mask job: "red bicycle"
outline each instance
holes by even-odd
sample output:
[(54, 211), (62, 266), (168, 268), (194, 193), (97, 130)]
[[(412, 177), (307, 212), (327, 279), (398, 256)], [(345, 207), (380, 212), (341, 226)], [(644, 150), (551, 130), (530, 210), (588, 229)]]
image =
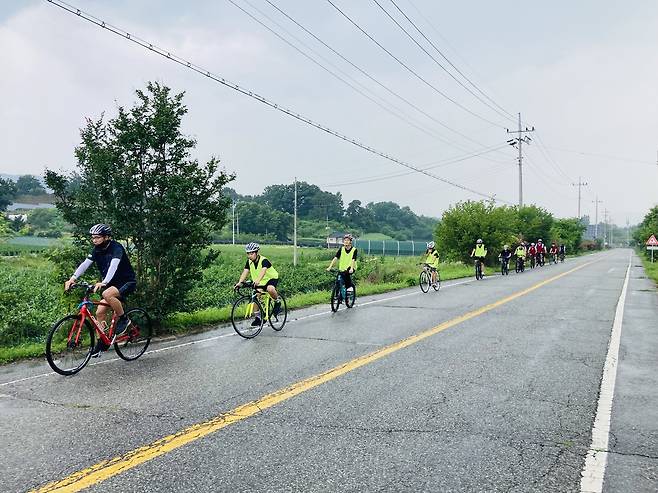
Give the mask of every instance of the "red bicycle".
[(84, 283), (77, 283), (70, 288), (85, 289), (84, 297), (77, 308), (77, 313), (68, 315), (53, 325), (47, 337), (45, 350), (47, 361), (53, 370), (62, 375), (72, 375), (78, 372), (89, 362), (97, 338), (103, 342), (107, 348), (113, 345), (116, 352), (122, 359), (129, 361), (138, 359), (146, 350), (152, 337), (151, 318), (143, 308), (131, 308), (126, 311), (129, 321), (128, 330), (121, 336), (115, 337), (114, 333), (118, 317), (114, 313), (107, 335), (92, 312), (96, 306), (109, 306), (105, 301), (96, 301), (89, 299), (95, 286)]

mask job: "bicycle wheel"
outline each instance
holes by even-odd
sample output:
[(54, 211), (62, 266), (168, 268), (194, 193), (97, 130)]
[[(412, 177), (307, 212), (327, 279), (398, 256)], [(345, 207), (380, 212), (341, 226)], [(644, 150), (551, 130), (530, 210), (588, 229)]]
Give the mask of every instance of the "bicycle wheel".
[(278, 331), (282, 330), (287, 320), (287, 303), (285, 297), (280, 293), (278, 293), (281, 303), (279, 312), (275, 316), (274, 311), (274, 300), (270, 297), (268, 297), (268, 321), (270, 325), (274, 330)]
[(475, 269), (476, 271), (476, 280), (481, 280), (483, 277), (481, 264), (478, 262), (476, 265)]
[(255, 337), (261, 332), (264, 322), (261, 316), (263, 312), (262, 306), (258, 300), (252, 300), (251, 296), (242, 296), (234, 302), (231, 313), (231, 322), (235, 331), (241, 336), (248, 339)]
[(62, 375), (73, 375), (82, 369), (88, 362), (91, 356), (91, 352), (95, 342), (95, 334), (90, 322), (86, 320), (82, 323), (81, 315), (68, 315), (53, 325), (47, 336), (45, 354), (50, 367), (56, 372)]
[(338, 285), (338, 283), (336, 283), (333, 288), (332, 290), (331, 297), (331, 308), (332, 312), (336, 312), (338, 309), (340, 305), (341, 301), (340, 289)]
[(126, 313), (129, 319), (128, 331), (123, 335), (116, 338), (114, 345), (116, 353), (123, 359), (129, 361), (135, 360), (143, 354), (149, 346), (152, 335), (152, 326), (151, 319), (147, 312), (141, 308), (131, 308)]
[(420, 288), (423, 293), (427, 293), (429, 291), (430, 285), (430, 278), (428, 273), (424, 270), (420, 273), (419, 280), (419, 282)]
[(432, 284), (432, 288), (433, 287), (435, 291), (439, 291), (441, 283), (440, 274), (438, 270), (436, 272), (436, 283)]
[(350, 289), (346, 290), (346, 296), (345, 303), (347, 308), (352, 308), (354, 305), (356, 297), (356, 287), (354, 284)]

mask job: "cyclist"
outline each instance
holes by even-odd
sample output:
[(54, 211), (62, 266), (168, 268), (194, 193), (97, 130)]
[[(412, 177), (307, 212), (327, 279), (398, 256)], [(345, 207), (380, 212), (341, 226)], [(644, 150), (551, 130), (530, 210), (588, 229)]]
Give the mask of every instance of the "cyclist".
[(516, 255), (520, 270), (523, 270), (526, 254), (526, 248), (524, 244), (525, 243), (521, 243), (516, 249), (514, 253)]
[[(234, 289), (242, 286), (248, 275), (250, 275), (254, 285), (265, 289), (274, 301), (273, 314), (276, 315), (281, 311), (281, 303), (276, 288), (279, 278), (279, 274), (267, 258), (259, 254), (260, 246), (257, 242), (250, 242), (245, 247), (245, 251), (247, 256), (247, 260), (238, 282), (234, 285)], [(261, 325), (260, 313), (257, 313), (251, 325), (256, 327)]]
[[(104, 278), (99, 282), (95, 283), (94, 292), (103, 289), (102, 298), (111, 308), (118, 317), (117, 325), (114, 337), (123, 335), (127, 330), (129, 321), (124, 312), (122, 303), (128, 295), (136, 290), (136, 276), (124, 247), (119, 243), (111, 238), (112, 230), (108, 224), (96, 224), (90, 228), (89, 232), (94, 249), (78, 267), (69, 280), (65, 282), (64, 288), (67, 292), (76, 281), (94, 262)], [(103, 305), (99, 305), (96, 312), (96, 317), (102, 326), (106, 325), (106, 319), (108, 307)], [(99, 338), (92, 352), (92, 356), (96, 357), (109, 348)]]
[(566, 253), (566, 248), (564, 244), (560, 244), (559, 249), (559, 255), (561, 260), (563, 261)]
[(435, 241), (431, 241), (427, 243), (427, 248), (425, 254), (425, 258), (424, 262), (430, 267), (432, 278), (432, 284), (435, 288), (437, 285), (437, 273), (439, 265), (439, 256), (438, 252), (435, 247)]
[[(358, 250), (357, 248), (353, 247), (353, 236), (348, 233), (343, 236), (343, 246), (338, 249), (329, 266), (326, 270), (330, 272), (337, 260), (338, 262), (338, 269), (342, 278), (345, 287), (345, 291), (350, 288), (354, 289), (354, 285), (350, 275), (355, 272)], [(347, 293), (342, 293), (345, 298)]]
[(553, 241), (549, 250), (550, 258), (554, 261), (552, 262), (557, 263), (558, 246), (557, 245), (555, 241)]
[(475, 259), (480, 261), (482, 274), (484, 277), (484, 263), (487, 252), (487, 250), (484, 244), (482, 239), (477, 239), (476, 244), (471, 253), (470, 256)]
[(534, 242), (533, 241), (528, 249), (528, 255), (530, 259), (531, 263), (531, 268), (534, 268), (536, 258), (537, 250), (536, 246)]
[(543, 266), (545, 261), (545, 256), (547, 252), (546, 246), (543, 243), (543, 241), (540, 237), (537, 241), (536, 247), (537, 263), (541, 266)]
[(507, 265), (509, 266), (509, 261), (512, 255), (512, 252), (509, 245), (505, 244), (502, 251), (499, 254), (498, 259), (500, 260), (508, 263)]

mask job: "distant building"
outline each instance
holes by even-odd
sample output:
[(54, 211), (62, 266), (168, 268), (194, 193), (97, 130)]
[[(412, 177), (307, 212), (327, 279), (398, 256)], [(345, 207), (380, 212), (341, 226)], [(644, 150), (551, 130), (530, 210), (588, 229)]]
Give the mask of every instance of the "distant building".
[(348, 233), (346, 232), (334, 231), (327, 236), (326, 240), (327, 248), (337, 248), (343, 244), (343, 236)]

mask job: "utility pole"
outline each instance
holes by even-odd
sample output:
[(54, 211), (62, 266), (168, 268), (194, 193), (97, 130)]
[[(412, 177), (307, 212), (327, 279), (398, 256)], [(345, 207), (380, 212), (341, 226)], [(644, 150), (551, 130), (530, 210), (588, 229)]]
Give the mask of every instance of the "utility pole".
[(235, 245), (235, 235), (236, 231), (235, 224), (235, 210), (236, 204), (234, 199), (232, 202), (232, 244)]
[(578, 218), (580, 221), (581, 215), (581, 188), (582, 186), (586, 186), (589, 184), (586, 182), (582, 182), (582, 180), (580, 176), (577, 184), (572, 183), (572, 186), (578, 186)]
[(598, 199), (598, 194), (595, 201), (591, 201), (596, 204), (595, 209), (595, 239), (598, 239), (598, 204), (603, 202)]
[(238, 238), (238, 242), (239, 240), (239, 212), (236, 211), (236, 234)]
[[(528, 136), (522, 137), (522, 133), (527, 133), (535, 131), (534, 125), (530, 130), (527, 126), (523, 131), (521, 124), (521, 115), (519, 112), (518, 117), (518, 130), (516, 131), (518, 134), (517, 138), (511, 139), (507, 141), (508, 144), (514, 147), (518, 146), (518, 155), (519, 177), (519, 207), (523, 207), (523, 190), (522, 167), (522, 143), (526, 143), (529, 144), (532, 139)], [(516, 133), (507, 129), (506, 129), (507, 133)]]
[(614, 224), (612, 218), (613, 217), (609, 217), (610, 231), (610, 242), (611, 248), (613, 243), (614, 228)]
[(630, 247), (630, 231), (629, 220), (627, 216), (626, 222), (627, 244), (627, 245), (625, 246)]
[(603, 244), (604, 248), (605, 248), (607, 240), (607, 226), (608, 210), (606, 209), (604, 209), (604, 221), (603, 225), (604, 227)]
[(297, 181), (295, 176), (294, 181), (294, 222), (293, 245), (293, 265), (296, 266), (297, 264)]

